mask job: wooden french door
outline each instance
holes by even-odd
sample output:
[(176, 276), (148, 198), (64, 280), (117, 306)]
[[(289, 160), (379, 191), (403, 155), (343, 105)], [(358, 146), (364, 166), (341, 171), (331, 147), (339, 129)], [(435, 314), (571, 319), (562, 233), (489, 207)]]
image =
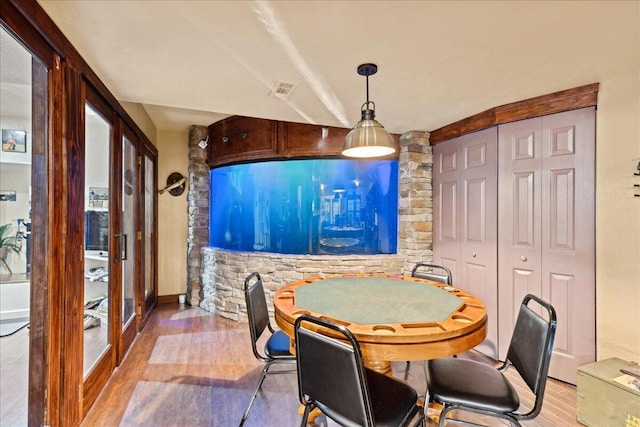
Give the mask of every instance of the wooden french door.
[(140, 158), (137, 153), (138, 139), (131, 130), (123, 126), (121, 138), (121, 160), (119, 164), (121, 172), (119, 184), (120, 208), (117, 213), (118, 232), (113, 235), (118, 243), (116, 255), (114, 261), (120, 264), (120, 275), (121, 283), (119, 287), (120, 295), (120, 340), (118, 354), (118, 363), (121, 361), (132, 342), (138, 330), (137, 315), (139, 308), (138, 294), (139, 288), (138, 258), (139, 248), (138, 242), (141, 237), (139, 232), (137, 204), (140, 199), (139, 183), (140, 177)]
[(82, 390), (83, 414), (87, 411), (113, 371), (123, 358), (138, 331), (139, 289), (141, 282), (138, 269), (139, 249), (138, 241), (141, 237), (137, 207), (140, 200), (138, 138), (122, 121), (113, 116), (112, 110), (87, 84), (84, 88), (85, 97), (84, 168), (84, 288), (78, 297), (82, 299), (84, 327), (83, 336), (83, 385)]
[[(84, 196), (82, 205), (73, 212), (83, 217), (80, 239), (83, 244), (82, 283), (78, 286), (74, 280), (67, 283), (67, 288), (75, 288), (79, 291), (69, 292), (70, 301), (75, 307), (84, 307), (76, 319), (83, 327), (76, 329), (82, 331), (82, 360), (81, 415), (85, 413), (97, 397), (116, 365), (116, 351), (119, 334), (115, 327), (119, 313), (117, 302), (117, 293), (119, 265), (114, 262), (116, 242), (113, 236), (118, 227), (113, 214), (118, 211), (118, 198), (114, 190), (114, 175), (113, 170), (117, 155), (115, 148), (116, 128), (115, 117), (109, 105), (84, 81), (80, 86), (84, 108), (84, 121), (83, 143), (84, 165), (78, 174)], [(74, 353), (70, 351), (67, 356), (71, 360)]]
[(576, 384), (578, 366), (595, 360), (595, 178), (595, 109), (587, 108), (501, 125), (499, 131), (499, 262), (499, 341), (501, 358), (505, 356), (519, 304), (526, 293), (533, 293), (550, 302), (557, 310), (558, 324), (550, 373), (553, 377)]
[(487, 307), (488, 319), (488, 327), (487, 338), (477, 349), (490, 356), (497, 357), (498, 324), (497, 275), (497, 173), (496, 169), (497, 149), (497, 128), (492, 128), (456, 138), (444, 144), (439, 144), (434, 147), (434, 210), (435, 214), (434, 247), (434, 262), (448, 267), (452, 272), (454, 285), (460, 286), (481, 298)]
[(142, 181), (144, 210), (139, 215), (141, 223), (140, 228), (142, 232), (141, 247), (143, 278), (140, 288), (139, 296), (141, 309), (140, 320), (139, 325), (141, 329), (145, 322), (150, 311), (157, 303), (157, 285), (156, 266), (155, 266), (157, 250), (157, 223), (156, 219), (157, 203), (157, 170), (156, 166), (157, 154), (156, 152), (145, 146), (142, 158)]

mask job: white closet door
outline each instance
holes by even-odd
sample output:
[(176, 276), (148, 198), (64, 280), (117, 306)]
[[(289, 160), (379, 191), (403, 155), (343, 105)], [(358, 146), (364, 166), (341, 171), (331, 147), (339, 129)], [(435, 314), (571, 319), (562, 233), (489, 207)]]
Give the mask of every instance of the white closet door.
[(487, 308), (488, 322), (487, 338), (477, 349), (490, 356), (497, 357), (498, 320), (497, 291), (497, 174), (496, 166), (497, 156), (497, 128), (492, 128), (457, 138), (434, 147), (434, 210), (435, 214), (434, 261), (449, 267), (452, 271), (454, 285), (469, 291), (482, 299)]
[(459, 138), (451, 140), (434, 146), (433, 151), (434, 164), (433, 169), (433, 187), (434, 221), (433, 258), (434, 263), (446, 266), (451, 270), (454, 284), (459, 283), (460, 273), (458, 266), (460, 254), (460, 234), (459, 230), (460, 216), (459, 200), (460, 184), (460, 165), (458, 149), (459, 145)]
[(542, 296), (553, 305), (557, 312), (558, 322), (550, 375), (574, 384), (577, 379), (577, 367), (595, 360), (595, 133), (595, 109), (589, 108), (542, 117), (543, 169), (542, 229), (543, 233)]
[(498, 267), (499, 309), (499, 354), (501, 361), (505, 358), (520, 304), (524, 296), (529, 293), (542, 297), (541, 280), (542, 250), (541, 191), (542, 140), (540, 119), (536, 118), (507, 124), (499, 126), (498, 160), (499, 166), (498, 197)]
[(497, 131), (495, 127), (461, 137), (459, 151), (462, 156), (461, 181), (461, 219), (460, 223), (461, 237), (459, 265), (460, 273), (460, 286), (479, 297), (486, 305), (488, 316), (488, 328), (486, 340), (476, 348), (491, 357), (497, 357), (498, 329), (497, 250)]
[(593, 107), (503, 125), (499, 127), (499, 298), (499, 336), (500, 358), (505, 357), (518, 308), (524, 294), (533, 293), (549, 301), (556, 308), (558, 323), (550, 376), (575, 384), (579, 365), (595, 360), (595, 270), (594, 183), (595, 113)]

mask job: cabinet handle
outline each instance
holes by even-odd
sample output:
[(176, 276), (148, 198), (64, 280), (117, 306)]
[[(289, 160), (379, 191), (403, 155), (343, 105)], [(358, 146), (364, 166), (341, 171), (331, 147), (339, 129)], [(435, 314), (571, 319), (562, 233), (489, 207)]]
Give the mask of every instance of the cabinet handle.
[(472, 254), (472, 258), (473, 256), (475, 258), (477, 255), (474, 251)]
[(524, 262), (528, 261), (527, 260), (527, 257), (525, 256), (521, 256), (520, 259)]

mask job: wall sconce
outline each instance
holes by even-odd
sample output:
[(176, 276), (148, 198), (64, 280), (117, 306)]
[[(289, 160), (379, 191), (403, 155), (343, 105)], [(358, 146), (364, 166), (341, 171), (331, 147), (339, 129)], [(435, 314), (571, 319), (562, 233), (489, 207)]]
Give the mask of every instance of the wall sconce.
[(160, 195), (166, 192), (174, 196), (182, 195), (186, 187), (186, 177), (179, 172), (175, 172), (170, 174), (167, 178), (167, 185), (163, 188), (157, 191)]

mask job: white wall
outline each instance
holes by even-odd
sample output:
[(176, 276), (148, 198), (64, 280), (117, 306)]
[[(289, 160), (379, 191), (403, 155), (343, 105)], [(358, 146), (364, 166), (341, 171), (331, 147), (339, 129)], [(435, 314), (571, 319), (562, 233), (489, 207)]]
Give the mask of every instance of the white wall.
[(601, 82), (598, 98), (596, 150), (596, 245), (597, 351), (599, 360), (614, 356), (627, 360), (640, 361), (640, 198), (634, 197), (634, 184), (640, 184), (640, 177), (633, 176), (640, 158), (640, 69), (638, 72)]

